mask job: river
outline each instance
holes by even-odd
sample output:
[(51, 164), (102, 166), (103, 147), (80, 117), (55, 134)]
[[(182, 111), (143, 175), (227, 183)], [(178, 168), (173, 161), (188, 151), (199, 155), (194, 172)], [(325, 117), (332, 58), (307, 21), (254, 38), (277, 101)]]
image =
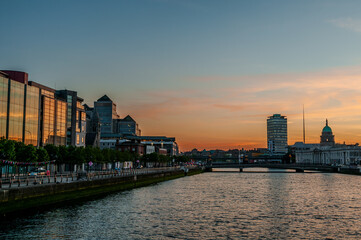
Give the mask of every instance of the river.
[(103, 198), (45, 211), (35, 214), (1, 222), (0, 231), (0, 239), (238, 239), (242, 238), (261, 239), (359, 239), (361, 235), (361, 176), (348, 175), (332, 173), (265, 173), (211, 172), (169, 181), (150, 186), (108, 195)]

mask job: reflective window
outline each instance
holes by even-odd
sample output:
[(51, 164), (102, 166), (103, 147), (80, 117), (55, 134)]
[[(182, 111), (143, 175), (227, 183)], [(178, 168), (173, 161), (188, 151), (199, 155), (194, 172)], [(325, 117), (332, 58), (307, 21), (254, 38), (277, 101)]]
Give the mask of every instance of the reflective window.
[(38, 137), (38, 128), (39, 122), (38, 124), (39, 116), (39, 88), (30, 86), (28, 84), (27, 88), (26, 103), (26, 111), (25, 132), (25, 141), (24, 139), (25, 144), (31, 144), (35, 146), (37, 145)]
[(66, 126), (67, 120), (67, 103), (60, 100), (57, 100), (57, 110), (56, 123), (57, 127), (56, 140), (55, 145), (66, 145), (66, 138), (67, 130)]
[(48, 98), (50, 97), (43, 96), (43, 143), (44, 145), (49, 144), (54, 144), (55, 136), (55, 121), (54, 116), (55, 118), (55, 100), (52, 98)]
[(11, 80), (10, 99), (9, 123), (9, 132), (8, 139), (19, 141), (23, 141), (23, 136), (24, 104), (24, 89), (25, 85), (21, 83), (14, 81)]
[(8, 94), (8, 79), (1, 76), (0, 77), (0, 137), (5, 137), (6, 135), (6, 126), (7, 112)]

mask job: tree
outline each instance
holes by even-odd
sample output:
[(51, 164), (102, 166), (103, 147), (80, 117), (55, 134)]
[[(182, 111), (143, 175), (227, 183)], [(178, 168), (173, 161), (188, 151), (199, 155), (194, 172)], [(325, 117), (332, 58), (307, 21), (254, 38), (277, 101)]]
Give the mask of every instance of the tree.
[(49, 161), (49, 156), (47, 152), (44, 148), (40, 147), (42, 148), (39, 148), (36, 150), (37, 156), (38, 161), (41, 162), (45, 162)]
[(64, 163), (67, 161), (68, 155), (68, 148), (65, 146), (59, 146), (58, 149), (58, 159), (57, 164)]
[(44, 148), (47, 152), (49, 156), (50, 160), (58, 160), (59, 151), (59, 147), (54, 146), (56, 145), (51, 144), (47, 144)]
[(38, 161), (38, 157), (36, 149), (33, 145), (24, 145), (19, 149), (17, 150), (16, 159), (17, 161), (26, 162), (36, 162)]
[(15, 148), (15, 141), (9, 140), (2, 138), (0, 140), (0, 154), (1, 158), (7, 160), (11, 161), (15, 160), (16, 155)]

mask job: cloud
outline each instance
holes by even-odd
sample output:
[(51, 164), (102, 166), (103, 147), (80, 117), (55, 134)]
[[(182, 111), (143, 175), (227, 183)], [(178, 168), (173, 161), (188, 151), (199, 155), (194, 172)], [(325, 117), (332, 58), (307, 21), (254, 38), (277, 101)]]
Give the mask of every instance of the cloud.
[(361, 127), (361, 66), (351, 66), (323, 70), (311, 72), (238, 76), (221, 76), (187, 77), (184, 82), (193, 79), (192, 84), (185, 84), (183, 88), (178, 88), (151, 90), (144, 90), (135, 96), (127, 96), (127, 101), (120, 102), (121, 111), (134, 115), (145, 135), (160, 135), (175, 136), (182, 150), (188, 150), (194, 147), (201, 148), (224, 148), (240, 145), (248, 148), (261, 147), (266, 147), (266, 118), (276, 112), (287, 116), (289, 120), (289, 143), (292, 144), (296, 141), (302, 141), (302, 105), (305, 104), (306, 114), (306, 134), (308, 142), (318, 142), (321, 129), (323, 128), (325, 118), (329, 119), (335, 135), (338, 142), (359, 142), (357, 134)]
[(345, 18), (341, 18), (337, 19), (327, 21), (338, 27), (350, 30), (352, 31), (361, 33), (361, 19)]

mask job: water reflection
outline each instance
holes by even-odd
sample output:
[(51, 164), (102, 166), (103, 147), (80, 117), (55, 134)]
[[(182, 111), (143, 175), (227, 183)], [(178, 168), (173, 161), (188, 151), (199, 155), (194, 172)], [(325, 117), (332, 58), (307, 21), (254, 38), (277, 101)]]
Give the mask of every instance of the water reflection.
[(357, 238), (360, 231), (361, 201), (361, 191), (358, 185), (361, 176), (321, 173), (306, 174), (298, 173), (255, 173), (249, 174), (212, 172), (170, 181), (151, 186), (123, 192), (81, 204), (57, 209), (32, 216), (1, 223), (0, 239), (160, 239), (236, 239), (242, 238), (262, 239), (297, 239), (301, 238), (326, 239)]

